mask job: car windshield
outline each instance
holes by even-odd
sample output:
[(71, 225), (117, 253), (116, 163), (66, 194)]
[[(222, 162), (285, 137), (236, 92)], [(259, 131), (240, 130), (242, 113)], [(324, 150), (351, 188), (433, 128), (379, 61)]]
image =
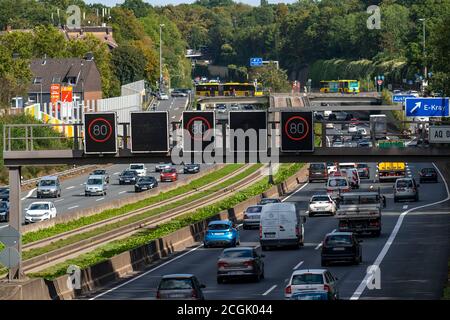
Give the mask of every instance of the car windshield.
[(49, 205), (47, 204), (41, 203), (37, 203), (39, 204), (32, 204), (29, 209), (30, 210), (47, 210), (49, 209)]
[(328, 186), (331, 187), (344, 187), (348, 185), (347, 180), (343, 178), (341, 179), (330, 179), (328, 182)]
[(244, 249), (240, 250), (232, 250), (224, 251), (222, 254), (222, 258), (248, 258), (252, 257), (252, 250)]
[(54, 186), (56, 184), (55, 180), (41, 180), (39, 184), (39, 186)]
[(96, 175), (102, 175), (106, 173), (106, 171), (104, 170), (97, 170), (93, 171), (93, 174)]
[(162, 172), (167, 173), (173, 173), (177, 171), (173, 168), (166, 168), (162, 170), (164, 171)]
[(425, 168), (421, 170), (423, 171), (421, 172), (426, 173), (436, 173), (435, 169), (431, 168)]
[(144, 166), (142, 165), (130, 165), (130, 169), (135, 170), (145, 169), (144, 168)]
[(323, 278), (322, 274), (300, 274), (298, 275), (294, 275), (292, 279), (292, 285), (304, 285), (319, 284), (323, 284)]
[(139, 178), (139, 182), (145, 183), (149, 183), (154, 182), (154, 178), (152, 177), (144, 177), (140, 179)]
[(352, 245), (351, 236), (347, 235), (330, 235), (332, 236), (328, 236), (325, 242), (326, 245), (343, 245), (341, 244), (348, 245)]
[(397, 188), (412, 188), (413, 184), (411, 180), (401, 180), (397, 181)]
[(361, 164), (357, 164), (357, 168), (366, 168), (369, 166), (367, 164), (363, 164), (359, 163)]
[(208, 227), (209, 230), (227, 230), (231, 227), (227, 224), (210, 224)]
[(254, 206), (252, 207), (248, 207), (246, 210), (247, 213), (260, 213), (262, 209), (263, 208), (258, 206)]
[(174, 279), (162, 279), (162, 280), (159, 287), (160, 290), (176, 290), (191, 289), (193, 288), (193, 284), (192, 280), (188, 278), (186, 279), (176, 278), (172, 278)]
[(6, 202), (0, 202), (0, 208), (2, 208), (3, 209), (8, 207)]
[(310, 165), (310, 169), (317, 170), (323, 170), (325, 169), (325, 165), (323, 164), (314, 164), (314, 163)]
[(311, 201), (313, 202), (322, 201), (328, 201), (331, 200), (327, 197), (329, 196), (314, 196)]
[(186, 167), (196, 167), (199, 165), (197, 164), (186, 164)]
[(102, 179), (98, 179), (97, 178), (93, 179), (88, 179), (87, 184), (90, 185), (101, 185), (102, 183)]

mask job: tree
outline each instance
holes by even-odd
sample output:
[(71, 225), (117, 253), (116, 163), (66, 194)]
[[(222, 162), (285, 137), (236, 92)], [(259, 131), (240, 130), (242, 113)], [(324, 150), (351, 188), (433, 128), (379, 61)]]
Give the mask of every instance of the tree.
[(257, 79), (258, 83), (262, 83), (263, 87), (267, 88), (271, 90), (271, 92), (285, 92), (289, 90), (290, 86), (287, 75), (285, 70), (278, 70), (275, 64), (271, 64), (266, 66), (255, 68), (250, 72), (250, 79)]
[(47, 26), (39, 25), (33, 29), (34, 35), (33, 41), (34, 45), (33, 56), (39, 58), (46, 56), (52, 58), (59, 58), (67, 56), (66, 53), (66, 47), (67, 43), (65, 38), (63, 34), (56, 28), (52, 26), (48, 25)]
[(146, 58), (142, 51), (135, 47), (131, 45), (123, 45), (116, 48), (113, 52), (112, 57), (112, 61), (113, 70), (116, 76), (122, 85), (144, 79), (145, 75), (145, 68), (147, 63)]
[(151, 5), (141, 0), (125, 0), (123, 4), (121, 4), (121, 7), (129, 10), (133, 12), (135, 17), (139, 18), (144, 17), (148, 14), (151, 9)]

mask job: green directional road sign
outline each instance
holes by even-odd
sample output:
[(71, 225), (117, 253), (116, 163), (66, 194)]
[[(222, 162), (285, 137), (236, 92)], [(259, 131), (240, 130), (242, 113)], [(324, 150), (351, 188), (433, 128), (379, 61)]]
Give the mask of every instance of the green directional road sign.
[(404, 141), (394, 140), (395, 141), (389, 140), (383, 140), (385, 141), (381, 141), (378, 143), (378, 147), (382, 149), (395, 148), (404, 148), (405, 146), (405, 145)]

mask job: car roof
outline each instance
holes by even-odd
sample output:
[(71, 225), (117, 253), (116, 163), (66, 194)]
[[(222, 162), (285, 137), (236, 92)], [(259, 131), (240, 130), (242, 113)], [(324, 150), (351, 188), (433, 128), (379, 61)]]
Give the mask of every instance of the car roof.
[(230, 251), (248, 250), (253, 250), (256, 248), (252, 247), (244, 247), (238, 246), (240, 247), (227, 248), (223, 250), (224, 252), (227, 251), (227, 252)]
[(196, 277), (192, 274), (167, 274), (169, 275), (164, 275), (163, 274), (162, 279), (173, 278), (191, 278)]
[(281, 202), (277, 203), (269, 203), (263, 206), (263, 210), (266, 211), (281, 211), (288, 210), (293, 208), (297, 209), (296, 206), (296, 204), (291, 202)]
[(292, 273), (292, 275), (297, 275), (309, 273), (320, 274), (324, 273), (328, 271), (327, 269), (300, 269), (302, 270), (297, 270)]

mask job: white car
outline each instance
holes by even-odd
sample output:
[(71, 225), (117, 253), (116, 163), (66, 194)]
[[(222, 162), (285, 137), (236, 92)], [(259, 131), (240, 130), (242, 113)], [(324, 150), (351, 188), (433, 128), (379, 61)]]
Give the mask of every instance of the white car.
[(144, 164), (140, 163), (141, 164), (130, 164), (129, 166), (129, 170), (136, 171), (139, 177), (142, 177), (147, 175), (147, 169)]
[(332, 162), (327, 162), (327, 169), (329, 176), (332, 173), (337, 171), (337, 167), (336, 163)]
[(25, 212), (25, 223), (31, 223), (38, 222), (51, 219), (52, 218), (56, 218), (57, 214), (57, 211), (53, 203), (48, 201), (42, 201), (38, 202), (32, 202)]
[(348, 132), (351, 133), (355, 133), (359, 130), (358, 129), (357, 125), (354, 124), (350, 124), (348, 128)]
[(338, 288), (337, 283), (338, 278), (334, 277), (331, 272), (326, 269), (304, 269), (302, 270), (297, 270), (293, 272), (287, 285), (285, 288), (285, 298), (290, 299), (293, 294), (300, 291), (311, 290), (322, 290), (327, 291), (331, 299), (339, 299), (339, 292)]
[(310, 218), (317, 214), (326, 214), (324, 213), (330, 214), (334, 216), (336, 213), (336, 205), (335, 203), (329, 195), (313, 195), (310, 200), (308, 210), (307, 212)]
[(332, 123), (326, 123), (326, 129), (334, 129), (334, 124)]
[(168, 97), (167, 93), (163, 92), (159, 92), (157, 95), (158, 100), (169, 100), (169, 95)]

